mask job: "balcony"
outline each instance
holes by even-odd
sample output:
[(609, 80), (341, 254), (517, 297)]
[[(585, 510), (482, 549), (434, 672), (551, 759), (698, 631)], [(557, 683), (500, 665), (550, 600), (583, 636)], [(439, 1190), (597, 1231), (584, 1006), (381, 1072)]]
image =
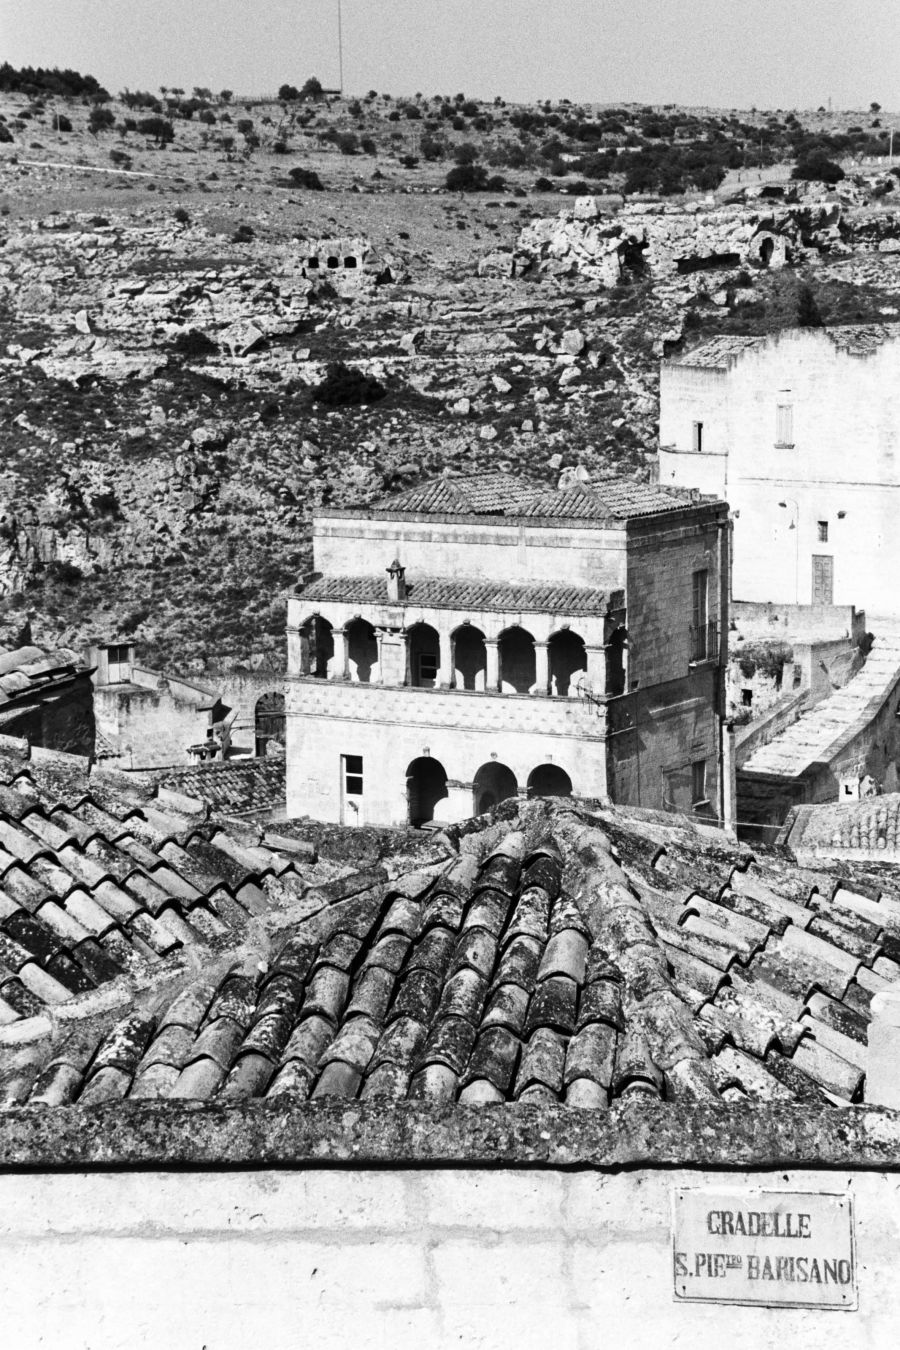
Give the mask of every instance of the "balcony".
[(690, 626), (690, 661), (691, 665), (710, 662), (714, 663), (718, 661), (719, 655), (719, 628), (717, 622), (710, 622), (700, 625)]

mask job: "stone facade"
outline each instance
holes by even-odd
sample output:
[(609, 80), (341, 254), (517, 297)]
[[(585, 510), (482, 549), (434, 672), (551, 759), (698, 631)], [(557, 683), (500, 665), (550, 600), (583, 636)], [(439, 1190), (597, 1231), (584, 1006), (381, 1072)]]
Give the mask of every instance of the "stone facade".
[(900, 541), (895, 526), (900, 490), (900, 416), (893, 393), (900, 370), (900, 325), (869, 325), (783, 331), (765, 338), (718, 338), (679, 359), (663, 363), (661, 378), (659, 485), (689, 486), (727, 498), (734, 514), (733, 592), (737, 599), (797, 604), (863, 604), (873, 613), (894, 615), (900, 608), (895, 580), (900, 561)]
[[(661, 494), (645, 511), (601, 510), (606, 484), (595, 490), (579, 488), (554, 516), (526, 515), (523, 503), (499, 511), (428, 510), (414, 494), (366, 511), (323, 511), (314, 522), (315, 577), (289, 600), (287, 723), (288, 813), (347, 823), (393, 823), (461, 820), (507, 797), (558, 793), (718, 815), (721, 683), (720, 646), (727, 600), (727, 522), (724, 506)], [(534, 509), (551, 511), (564, 497), (538, 485), (550, 503)], [(694, 604), (702, 604), (702, 632), (696, 632)]]

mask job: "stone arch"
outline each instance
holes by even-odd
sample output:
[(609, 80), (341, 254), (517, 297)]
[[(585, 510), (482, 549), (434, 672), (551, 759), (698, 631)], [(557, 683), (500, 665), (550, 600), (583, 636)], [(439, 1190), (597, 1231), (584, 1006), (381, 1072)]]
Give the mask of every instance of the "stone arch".
[(254, 718), (255, 722), (255, 753), (257, 757), (284, 754), (286, 731), (285, 699), (283, 692), (273, 691), (264, 693), (256, 702)]
[(565, 697), (575, 695), (579, 675), (585, 675), (587, 670), (587, 657), (585, 643), (581, 636), (568, 629), (561, 629), (551, 635), (548, 645), (548, 660), (551, 694)]
[(358, 265), (356, 257), (351, 255), (349, 255), (344, 258), (343, 263), (344, 269), (351, 270), (357, 269)]
[(481, 630), (470, 624), (464, 624), (451, 633), (452, 663), (452, 675), (454, 687), (458, 689), (484, 691), (486, 684), (486, 652), (485, 635)]
[(536, 682), (536, 663), (534, 639), (532, 634), (518, 626), (514, 626), (501, 633), (498, 639), (498, 649), (500, 684), (501, 693), (528, 693)]
[(373, 671), (377, 679), (377, 669), (379, 658), (379, 651), (375, 628), (365, 619), (358, 617), (349, 622), (346, 627), (348, 650), (348, 663), (350, 679), (354, 682), (369, 683), (373, 681)]
[(437, 674), (440, 667), (440, 637), (436, 629), (423, 621), (411, 626), (408, 631), (407, 639), (408, 647), (408, 680), (411, 685), (422, 688), (435, 688), (437, 681)]
[(527, 780), (527, 797), (571, 797), (573, 789), (572, 782), (567, 772), (558, 766), (551, 764), (543, 764), (533, 769)]
[(473, 809), (475, 815), (480, 815), (490, 810), (501, 802), (518, 795), (518, 783), (514, 773), (504, 764), (492, 761), (481, 766), (475, 776), (473, 784)]
[(318, 256), (313, 255), (308, 258), (307, 268), (315, 270), (319, 268), (320, 264)]
[(301, 650), (301, 674), (321, 678), (327, 678), (328, 666), (334, 655), (333, 625), (320, 615), (312, 615), (299, 626)]
[(340, 264), (339, 258), (333, 255), (329, 255), (326, 260), (326, 267), (333, 270), (339, 268)]
[(415, 759), (409, 764), (406, 774), (408, 809), (408, 822), (415, 828), (434, 820), (437, 804), (449, 796), (446, 772), (441, 762), (426, 755)]

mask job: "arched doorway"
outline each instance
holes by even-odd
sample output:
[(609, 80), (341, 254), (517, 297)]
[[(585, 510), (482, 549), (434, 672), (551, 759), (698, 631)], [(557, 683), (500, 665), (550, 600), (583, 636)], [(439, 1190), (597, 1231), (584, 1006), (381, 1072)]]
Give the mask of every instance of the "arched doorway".
[(371, 683), (373, 671), (377, 666), (379, 657), (378, 644), (374, 627), (367, 621), (360, 617), (351, 621), (346, 628), (348, 651), (348, 663), (351, 682)]
[(475, 776), (473, 786), (473, 806), (475, 815), (482, 815), (504, 800), (517, 796), (518, 792), (518, 784), (514, 773), (505, 765), (495, 762), (491, 762), (481, 766)]
[(501, 692), (508, 693), (528, 693), (536, 681), (536, 662), (533, 636), (521, 627), (512, 627), (501, 634), (498, 640), (500, 682)]
[(535, 768), (529, 776), (527, 783), (527, 794), (528, 798), (537, 797), (570, 797), (572, 793), (572, 783), (568, 774), (558, 766), (551, 764), (544, 764)]
[(261, 695), (255, 707), (255, 753), (257, 757), (283, 754), (285, 747), (286, 723), (284, 694), (278, 692), (272, 692)]
[(422, 622), (412, 626), (408, 632), (409, 681), (412, 686), (424, 688), (434, 688), (437, 681), (437, 675), (440, 664), (440, 640), (438, 632), (430, 625)]
[(453, 654), (452, 666), (454, 687), (458, 689), (484, 691), (486, 678), (486, 650), (484, 634), (477, 627), (467, 624), (455, 630), (451, 637)]
[(574, 695), (579, 675), (585, 675), (587, 668), (587, 659), (584, 641), (580, 636), (566, 629), (553, 633), (548, 644), (548, 657), (551, 694), (564, 697)]
[(423, 756), (412, 761), (408, 767), (406, 776), (408, 805), (408, 817), (410, 825), (418, 827), (433, 820), (437, 804), (448, 797), (447, 776), (443, 766), (439, 761), (428, 756)]
[(606, 692), (608, 696), (615, 697), (622, 695), (625, 691), (626, 677), (626, 655), (627, 633), (624, 627), (619, 626), (611, 635), (606, 646)]
[(314, 615), (300, 627), (301, 656), (301, 674), (325, 679), (328, 674), (328, 665), (334, 655), (333, 625), (319, 615)]

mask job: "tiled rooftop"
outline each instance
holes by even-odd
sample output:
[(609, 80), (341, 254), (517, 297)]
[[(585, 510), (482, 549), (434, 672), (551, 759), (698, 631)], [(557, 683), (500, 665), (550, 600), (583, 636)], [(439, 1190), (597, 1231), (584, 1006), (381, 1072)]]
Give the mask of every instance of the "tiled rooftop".
[[(522, 585), (441, 577), (416, 577), (407, 575), (407, 596), (403, 604), (414, 607), (511, 612), (551, 612), (561, 614), (600, 614), (605, 609), (607, 596), (604, 591), (592, 588), (535, 584)], [(303, 598), (309, 601), (387, 604), (387, 583), (384, 577), (360, 576), (320, 577), (302, 589)]]
[(286, 804), (285, 759), (279, 755), (262, 758), (239, 758), (222, 762), (213, 762), (168, 770), (159, 777), (160, 784), (192, 797), (225, 814), (239, 814), (276, 809)]
[(784, 834), (786, 845), (794, 856), (817, 859), (840, 859), (878, 863), (895, 863), (900, 861), (900, 792), (861, 799), (855, 802), (826, 804), (796, 808), (785, 826)]
[(608, 521), (629, 519), (683, 509), (691, 504), (690, 493), (623, 479), (575, 485), (559, 490), (543, 484), (501, 473), (455, 479), (441, 478), (382, 499), (375, 504), (375, 511), (462, 515), (499, 515), (517, 518), (546, 518)]
[(34, 646), (26, 646), (13, 649), (0, 649), (0, 721), (8, 714), (14, 714), (21, 705), (31, 702), (33, 698), (70, 681), (78, 674), (86, 673), (85, 665), (75, 652), (66, 648), (43, 650)]
[[(357, 886), (358, 896), (320, 908), (314, 919), (258, 927), (150, 988), (119, 980), (119, 1008), (97, 1014), (75, 994), (48, 1018), (33, 1017), (42, 1002), (21, 1009), (21, 1029), (0, 1027), (0, 1095), (5, 1106), (85, 1106), (114, 1101), (317, 1102), (358, 1100), (387, 1108), (408, 1100), (428, 1107), (545, 1104), (603, 1113), (614, 1100), (639, 1097), (671, 1104), (775, 1103), (825, 1109), (860, 1099), (872, 994), (900, 980), (900, 897), (854, 884), (849, 874), (808, 873), (781, 857), (728, 846), (676, 816), (612, 810), (589, 814), (565, 802), (531, 802), (446, 833), (459, 854), (423, 873)], [(259, 897), (260, 875), (275, 865), (216, 836), (200, 845), (196, 833), (173, 842), (151, 807), (126, 816), (112, 845), (75, 833), (69, 818), (95, 829), (100, 818), (83, 804), (78, 811), (11, 814), (3, 840), (23, 874), (37, 867), (42, 846), (62, 850), (75, 888), (89, 860), (110, 875), (93, 888), (128, 892), (129, 880), (111, 868), (116, 855), (147, 866), (138, 893), (149, 923), (172, 911), (187, 926), (196, 908), (212, 914), (219, 895)], [(195, 884), (217, 848), (238, 868), (211, 900), (195, 895), (146, 909), (147, 885)], [(3, 960), (21, 970), (43, 970), (27, 912), (19, 918)], [(58, 821), (74, 838), (42, 839)]]
[(778, 736), (754, 752), (741, 767), (740, 773), (796, 778), (814, 765), (830, 763), (852, 737), (869, 726), (900, 679), (900, 636), (885, 631), (877, 637), (863, 667), (845, 686), (817, 704), (807, 713)]
[[(747, 336), (729, 335), (718, 336), (673, 359), (671, 365), (717, 369), (726, 369), (735, 364), (744, 352), (778, 340), (782, 333), (773, 333), (768, 335)], [(900, 324), (849, 324), (829, 326), (813, 331), (820, 332), (830, 340), (837, 349), (851, 355), (864, 357), (878, 350), (885, 342), (900, 338)], [(782, 331), (788, 333), (796, 331), (791, 329)]]
[(0, 1026), (19, 1023), (125, 977), (150, 977), (177, 951), (205, 952), (243, 932), (252, 920), (296, 899), (305, 887), (309, 851), (286, 840), (284, 850), (262, 846), (253, 831), (215, 821), (200, 801), (153, 786), (142, 778), (111, 772), (88, 773), (86, 760), (36, 752), (33, 760), (0, 754)]

